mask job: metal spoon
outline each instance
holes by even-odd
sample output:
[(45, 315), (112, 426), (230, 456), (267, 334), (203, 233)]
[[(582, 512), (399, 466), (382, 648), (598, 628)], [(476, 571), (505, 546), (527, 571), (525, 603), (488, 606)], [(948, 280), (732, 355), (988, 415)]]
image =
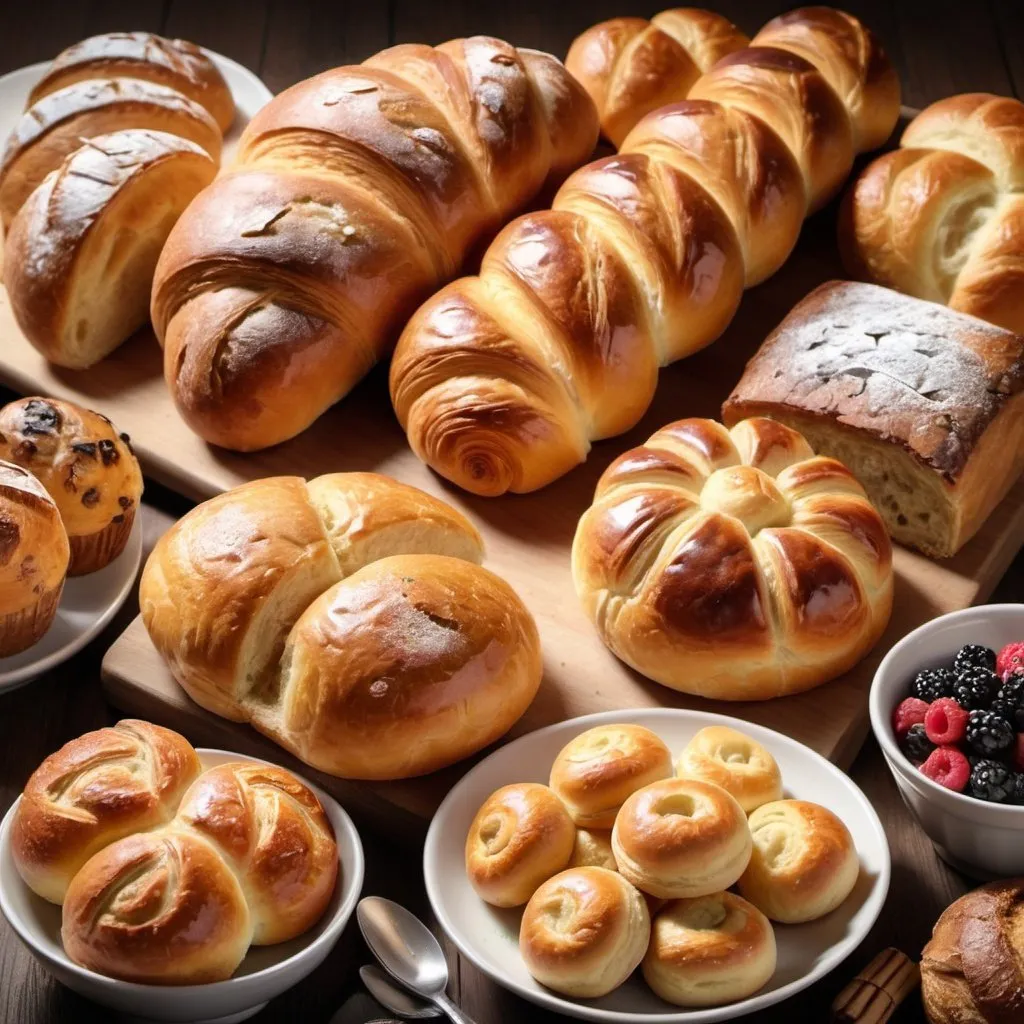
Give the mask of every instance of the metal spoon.
[(392, 1013), (400, 1017), (413, 1020), (440, 1016), (441, 1012), (438, 1008), (401, 988), (383, 971), (374, 965), (364, 965), (359, 970), (360, 977), (374, 999)]
[(472, 1020), (450, 1001), (445, 993), (448, 981), (447, 964), (441, 947), (429, 929), (412, 913), (400, 905), (384, 898), (371, 896), (362, 899), (357, 908), (357, 919), (363, 936), (371, 950), (387, 971), (403, 985), (441, 1009), (454, 1024), (475, 1024)]

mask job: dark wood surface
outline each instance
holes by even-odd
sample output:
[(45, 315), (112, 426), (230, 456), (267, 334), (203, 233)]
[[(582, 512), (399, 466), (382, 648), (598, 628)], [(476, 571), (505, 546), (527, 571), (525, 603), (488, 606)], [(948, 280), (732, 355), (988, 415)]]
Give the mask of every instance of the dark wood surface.
[[(66, 45), (94, 32), (118, 29), (145, 29), (186, 37), (230, 55), (257, 71), (274, 91), (327, 67), (359, 60), (393, 41), (437, 41), (471, 32), (486, 32), (563, 55), (573, 36), (596, 20), (622, 13), (651, 14), (658, 6), (626, 0), (398, 0), (352, 3), (347, 0), (33, 0), (27, 3), (0, 3), (0, 73), (50, 57)], [(1024, 3), (1017, 0), (853, 0), (845, 5), (879, 31), (902, 75), (905, 103), (919, 107), (952, 92), (983, 91), (1020, 95), (1024, 92)], [(893, 854), (893, 881), (888, 903), (871, 935), (844, 966), (799, 997), (756, 1018), (764, 1023), (826, 1020), (829, 1003), (845, 982), (883, 946), (896, 945), (917, 956), (939, 912), (972, 883), (943, 866), (902, 804), (875, 744), (868, 742), (850, 772), (882, 816)], [(0, 698), (0, 815), (6, 810), (40, 760), (70, 738), (116, 719), (99, 690), (99, 664), (103, 652), (135, 613), (129, 606), (84, 653), (40, 680)], [(357, 1024), (378, 1015), (362, 992), (355, 969), (370, 959), (353, 924), (322, 968), (301, 985), (271, 1003), (255, 1020), (324, 1022), (338, 1013), (337, 1024)], [(33, 960), (0, 917), (0, 1021), (4, 1024), (109, 1020), (111, 1015), (54, 982)], [(418, 848), (403, 848), (363, 827), (368, 864), (365, 892), (391, 896), (427, 916)], [(546, 1024), (557, 1019), (503, 992), (449, 949), (453, 978), (450, 992), (480, 1024), (526, 1020)], [(774, 0), (719, 0), (710, 4), (751, 32), (773, 15), (794, 5)], [(187, 506), (180, 499), (151, 486), (144, 522), (150, 542)], [(1020, 600), (1024, 592), (1024, 559), (1019, 556), (992, 600)], [(893, 1020), (923, 1022), (919, 1004), (913, 999)]]

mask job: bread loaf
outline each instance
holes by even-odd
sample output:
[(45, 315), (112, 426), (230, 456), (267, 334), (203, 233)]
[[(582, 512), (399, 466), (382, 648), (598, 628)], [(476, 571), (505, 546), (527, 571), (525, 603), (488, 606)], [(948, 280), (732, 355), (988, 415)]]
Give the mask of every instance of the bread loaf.
[(255, 116), (242, 137), (233, 171), (202, 192), (171, 234), (158, 266), (152, 300), (153, 323), (165, 349), (165, 375), (175, 402), (189, 425), (208, 441), (237, 450), (261, 449), (297, 434), (346, 393), (387, 350), (415, 304), (458, 271), (470, 249), (590, 155), (597, 135), (596, 115), (586, 94), (553, 57), (480, 36), (431, 47), (407, 44), (380, 52), (361, 65), (334, 69), (289, 88)]
[(735, 314), (743, 289), (776, 271), (795, 244), (803, 217), (831, 199), (849, 173), (856, 149), (886, 135), (899, 115), (898, 95), (888, 86), (876, 94), (875, 82), (894, 80), (875, 39), (856, 19), (814, 8), (768, 24), (747, 49), (731, 52), (692, 85), (686, 101), (657, 110), (639, 122), (614, 156), (588, 164), (565, 181), (549, 211), (526, 215), (502, 231), (483, 257), (480, 275), (452, 282), (417, 311), (402, 334), (391, 367), (391, 394), (396, 412), (415, 453), (441, 475), (478, 495), (531, 491), (547, 484), (585, 459), (592, 440), (620, 434), (635, 424), (651, 403), (659, 367), (697, 351), (717, 338)]
[(140, 580), (140, 605), (146, 629), (177, 680), (200, 706), (235, 721), (248, 721), (308, 763), (331, 774), (355, 778), (394, 779), (429, 772), (471, 754), (501, 736), (525, 712), (539, 685), (542, 668), (536, 625), (505, 581), (475, 564), (483, 552), (478, 532), (460, 513), (422, 492), (373, 473), (327, 475), (307, 482), (297, 477), (270, 478), (243, 485), (198, 506), (174, 525), (155, 546)]

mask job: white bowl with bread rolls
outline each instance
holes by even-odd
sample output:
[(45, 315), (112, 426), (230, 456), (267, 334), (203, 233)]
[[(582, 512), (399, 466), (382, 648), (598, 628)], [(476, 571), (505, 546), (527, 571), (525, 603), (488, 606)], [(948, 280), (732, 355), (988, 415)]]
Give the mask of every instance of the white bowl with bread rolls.
[(599, 713), (553, 725), (510, 742), (477, 764), (451, 791), (433, 818), (423, 854), (427, 892), (440, 924), (463, 954), (497, 983), (536, 1004), (581, 1019), (612, 1022), (706, 1022), (730, 1020), (782, 1001), (826, 974), (855, 949), (877, 918), (888, 890), (890, 863), (886, 838), (872, 806), (849, 778), (814, 752), (784, 735), (725, 716), (673, 708)]
[[(47, 971), (78, 993), (114, 1011), (137, 1019), (176, 1022), (242, 1021), (313, 971), (332, 950), (354, 909), (362, 886), (364, 863), (361, 842), (352, 821), (335, 800), (312, 785), (265, 762), (219, 750), (193, 750), (177, 733), (129, 720), (73, 741), (44, 762), (24, 791), (0, 824), (0, 908), (17, 935)], [(91, 807), (91, 821), (106, 822), (104, 836), (90, 837), (66, 815), (53, 828), (45, 798), (47, 773), (57, 770), (74, 776), (66, 795), (75, 808)], [(303, 854), (303, 884), (264, 859), (266, 834), (276, 835), (274, 849), (295, 848), (302, 829), (324, 836)], [(144, 792), (132, 765), (141, 758), (156, 775), (159, 793)], [(45, 828), (50, 852), (63, 848), (62, 857), (39, 863), (45, 847), (31, 841), (32, 832)], [(118, 801), (103, 801), (98, 773), (120, 792)], [(251, 854), (241, 855), (236, 847), (245, 835), (257, 835)], [(206, 974), (225, 980), (184, 984)], [(243, 825), (248, 813), (258, 825), (254, 834)], [(166, 900), (164, 889), (172, 886), (178, 895)], [(126, 979), (152, 976), (154, 984)]]

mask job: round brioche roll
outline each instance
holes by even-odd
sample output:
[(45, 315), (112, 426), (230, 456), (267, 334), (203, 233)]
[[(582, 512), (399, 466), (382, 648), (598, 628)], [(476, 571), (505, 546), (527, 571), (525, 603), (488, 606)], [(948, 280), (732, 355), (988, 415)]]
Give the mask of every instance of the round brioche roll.
[(599, 867), (579, 867), (564, 871), (543, 883), (531, 897), (522, 917), (519, 941), (521, 955), (529, 972), (538, 982), (555, 991), (580, 998), (594, 998), (606, 995), (625, 981), (642, 960), (650, 937), (650, 917), (642, 894), (619, 874)]
[(739, 892), (772, 920), (785, 923), (799, 923), (819, 918), (836, 908), (847, 898), (857, 881), (860, 865), (853, 839), (843, 822), (829, 810), (811, 802), (796, 800), (781, 800), (759, 806), (749, 817), (749, 826), (754, 842), (749, 864), (739, 880)]
[(599, 867), (614, 871), (618, 871), (611, 845), (611, 830), (594, 830), (577, 828), (572, 853), (568, 867)]
[(651, 784), (628, 798), (617, 816), (612, 834), (612, 847), (619, 872), (644, 892), (663, 898), (690, 898), (723, 890), (736, 882), (746, 868), (751, 854), (751, 836), (746, 817), (737, 801), (722, 787), (697, 780), (673, 778)]
[(12, 463), (0, 461), (0, 657), (10, 656), (31, 647), (47, 632), (56, 614), (68, 569), (70, 554), (68, 538), (56, 504), (38, 479), (28, 471)]
[(36, 894), (53, 903), (62, 904), (70, 880), (94, 853), (124, 836), (157, 827), (173, 818), (184, 792), (200, 773), (200, 762), (192, 746), (179, 734), (143, 721), (125, 719), (113, 727), (90, 732), (71, 741), (45, 759), (27, 781), (12, 823), (11, 848), (14, 863), (23, 880)]
[(128, 541), (143, 491), (143, 475), (126, 434), (119, 434), (108, 418), (69, 402), (40, 398), (28, 398), (9, 403), (0, 412), (0, 456), (30, 471), (41, 482), (55, 502), (70, 544), (70, 575), (80, 575), (99, 570), (121, 554)]
[(766, 917), (748, 901), (730, 892), (718, 892), (695, 898), (676, 900), (664, 907), (654, 918), (651, 941), (643, 962), (643, 977), (658, 996), (673, 1004), (686, 1007), (716, 1006), (746, 998), (761, 988), (773, 975), (776, 964), (776, 944), (773, 929)]
[(571, 740), (557, 755), (551, 769), (549, 785), (562, 800), (576, 825), (584, 828), (611, 829), (619, 809), (630, 794), (654, 781), (670, 777), (672, 773), (671, 753), (658, 735), (643, 727), (627, 724), (594, 727)]
[(686, 746), (678, 759), (677, 776), (685, 778), (694, 778), (713, 783), (727, 790), (747, 813), (767, 802), (782, 798), (782, 784), (781, 773), (772, 755), (760, 744), (738, 731), (726, 726), (710, 726), (700, 730)]
[(488, 903), (500, 907), (514, 907), (526, 903), (541, 883), (566, 867), (573, 853), (576, 831), (563, 804), (548, 787), (530, 782), (502, 787), (489, 797), (476, 814), (468, 832), (465, 847), (465, 861), (468, 878), (477, 894)]

